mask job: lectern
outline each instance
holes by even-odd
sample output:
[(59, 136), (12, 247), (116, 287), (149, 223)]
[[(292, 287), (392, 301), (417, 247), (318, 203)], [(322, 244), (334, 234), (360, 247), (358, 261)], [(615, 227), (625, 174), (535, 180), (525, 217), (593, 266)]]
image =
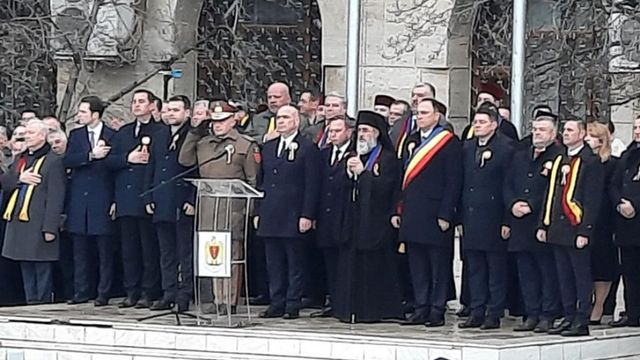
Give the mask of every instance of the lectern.
[[(197, 189), (195, 206), (196, 210), (194, 228), (194, 290), (198, 324), (202, 323), (202, 303), (199, 282), (200, 278), (227, 279), (223, 283), (224, 298), (215, 300), (216, 304), (223, 303), (227, 304), (227, 314), (228, 326), (242, 326), (242, 322), (232, 323), (233, 318), (230, 306), (233, 291), (239, 296), (240, 288), (233, 288), (231, 276), (234, 266), (243, 269), (243, 280), (248, 321), (251, 322), (251, 311), (249, 301), (248, 280), (246, 268), (247, 262), (247, 240), (253, 199), (264, 197), (262, 193), (240, 179), (188, 179)], [(214, 293), (221, 293), (215, 289), (222, 284), (218, 281), (213, 281)], [(234, 248), (242, 244), (242, 250)]]

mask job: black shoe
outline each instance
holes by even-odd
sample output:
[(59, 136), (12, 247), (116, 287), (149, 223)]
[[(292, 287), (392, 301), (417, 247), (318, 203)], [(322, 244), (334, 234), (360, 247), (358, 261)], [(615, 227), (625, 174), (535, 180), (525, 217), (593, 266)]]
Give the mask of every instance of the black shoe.
[(589, 324), (587, 325), (592, 326), (598, 326), (602, 324), (602, 318), (601, 318), (597, 320), (589, 320)]
[(470, 309), (467, 307), (463, 305), (456, 313), (456, 316), (461, 317), (469, 317), (470, 315)]
[(135, 305), (136, 310), (137, 309), (141, 309), (150, 308), (152, 304), (152, 303), (149, 299), (145, 298), (141, 298)]
[(174, 302), (169, 300), (161, 299), (161, 300), (154, 302), (149, 308), (150, 310), (155, 311), (163, 311), (170, 310), (174, 307)]
[(572, 327), (572, 323), (564, 319), (561, 323), (556, 326), (552, 326), (548, 331), (547, 333), (551, 335), (559, 335), (564, 331)]
[(253, 297), (249, 299), (249, 304), (252, 305), (256, 305), (260, 306), (269, 305), (270, 303), (269, 297), (262, 295), (258, 295), (260, 296)]
[(69, 305), (73, 305), (87, 303), (89, 302), (89, 299), (79, 299), (74, 297), (74, 298), (67, 300), (67, 302), (65, 302)]
[(589, 329), (587, 325), (577, 325), (569, 328), (561, 332), (560, 335), (566, 337), (587, 336), (589, 335)]
[(99, 297), (94, 300), (94, 306), (96, 307), (100, 307), (107, 306), (109, 303), (109, 299), (107, 298), (103, 298)]
[(547, 333), (550, 329), (552, 326), (552, 321), (547, 319), (541, 319), (536, 326), (533, 331), (535, 333)]
[(523, 323), (513, 329), (513, 331), (519, 332), (530, 331), (534, 330), (538, 324), (539, 323), (537, 318), (535, 317), (528, 317)]
[(483, 324), (485, 319), (473, 317), (469, 317), (465, 322), (461, 323), (458, 324), (458, 328), (464, 329), (467, 328), (480, 328)]
[(424, 325), (427, 327), (440, 327), (444, 326), (445, 322), (444, 316), (443, 315), (441, 316), (430, 316), (426, 323)]
[(404, 321), (400, 322), (400, 325), (409, 326), (417, 325), (421, 325), (425, 324), (428, 319), (428, 317), (421, 314), (415, 313), (410, 316)]
[(312, 312), (310, 315), (311, 318), (325, 318), (330, 317), (333, 315), (333, 311), (332, 307), (326, 307), (322, 309), (323, 310)]
[(302, 308), (307, 308), (322, 309), (324, 304), (324, 299), (320, 299), (308, 297), (303, 297), (301, 300), (301, 304)]
[(118, 307), (121, 308), (127, 308), (134, 307), (136, 304), (138, 300), (138, 299), (132, 297), (128, 297), (123, 300), (123, 301), (119, 303)]
[(490, 317), (486, 317), (484, 321), (480, 327), (481, 330), (499, 329), (501, 325), (500, 319), (498, 318)]
[(189, 301), (179, 301), (177, 302), (176, 303), (177, 307), (177, 311), (178, 313), (182, 313), (188, 311), (189, 309)]
[(223, 316), (229, 315), (228, 314), (227, 305), (225, 304), (219, 304), (218, 307), (218, 315)]
[(639, 319), (635, 319), (635, 321), (626, 316), (621, 316), (618, 320), (611, 322), (610, 326), (615, 328), (618, 327), (639, 327), (640, 325), (640, 321)]
[(293, 311), (288, 311), (283, 314), (282, 318), (287, 320), (291, 320), (299, 318), (299, 311), (295, 310)]
[(270, 307), (269, 307), (264, 311), (260, 313), (259, 312), (259, 317), (262, 318), (278, 318), (283, 316), (284, 315), (284, 311), (283, 310)]

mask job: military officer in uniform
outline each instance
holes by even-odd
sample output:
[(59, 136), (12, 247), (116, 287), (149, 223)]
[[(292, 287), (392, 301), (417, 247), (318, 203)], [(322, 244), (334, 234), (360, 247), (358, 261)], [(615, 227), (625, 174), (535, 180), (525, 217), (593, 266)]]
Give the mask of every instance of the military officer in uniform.
[(254, 116), (250, 127), (247, 131), (247, 134), (251, 135), (260, 145), (279, 136), (276, 130), (276, 114), (280, 108), (291, 103), (291, 97), (289, 88), (286, 84), (279, 82), (275, 82), (269, 86), (267, 91), (268, 109)]
[[(210, 121), (192, 120), (190, 129), (180, 152), (179, 161), (183, 166), (198, 166), (200, 177), (214, 179), (240, 179), (252, 186), (256, 186), (258, 169), (261, 159), (260, 149), (253, 138), (238, 133), (234, 116), (236, 109), (223, 101), (211, 102), (210, 111)], [(244, 224), (246, 203), (242, 200), (231, 200), (225, 199), (217, 202), (213, 199), (203, 199), (200, 208), (200, 219), (199, 230), (232, 231), (232, 254), (233, 260), (241, 260), (245, 257), (244, 243), (245, 228)], [(235, 313), (243, 282), (243, 270), (241, 265), (233, 265), (230, 290), (230, 294), (226, 293), (229, 280), (216, 280), (215, 291), (216, 312), (225, 316), (228, 312)], [(217, 216), (217, 229), (211, 221)], [(226, 303), (229, 297), (231, 302)], [(229, 213), (231, 218), (226, 218)], [(231, 211), (227, 210), (230, 205)]]
[(539, 113), (532, 123), (532, 135), (528, 140), (528, 146), (521, 146), (515, 152), (511, 168), (506, 178), (505, 195), (509, 213), (510, 236), (508, 240), (508, 250), (516, 256), (520, 288), (523, 295), (526, 319), (523, 323), (514, 328), (514, 331), (533, 331), (546, 334), (560, 310), (559, 290), (552, 247), (536, 240), (537, 227), (542, 208), (543, 199), (546, 189), (551, 166), (556, 156), (563, 151), (563, 147), (556, 142), (557, 132), (557, 119), (555, 115), (547, 111)]
[(113, 223), (108, 214), (110, 205), (113, 201), (113, 177), (104, 160), (111, 150), (110, 144), (115, 132), (104, 124), (101, 119), (105, 108), (104, 103), (97, 96), (89, 96), (81, 99), (77, 116), (78, 122), (86, 126), (74, 130), (70, 133), (69, 148), (64, 158), (64, 166), (71, 170), (68, 192), (66, 230), (72, 234), (74, 266), (74, 296), (69, 302), (73, 304), (87, 302), (95, 290), (95, 286), (91, 280), (96, 268), (94, 266), (97, 253), (97, 297), (94, 302), (94, 306), (103, 306), (108, 304), (113, 279), (115, 262), (115, 250), (112, 239)]
[(415, 310), (408, 320), (406, 324), (425, 324), (431, 327), (444, 326), (444, 315), (451, 278), (453, 242), (453, 225), (460, 195), (462, 179), (462, 155), (460, 143), (453, 133), (438, 125), (439, 117), (436, 100), (424, 99), (418, 104), (416, 121), (419, 131), (410, 135), (406, 143), (402, 160), (404, 167), (404, 174), (398, 208), (398, 215), (392, 218), (392, 225), (400, 229), (399, 241), (406, 244), (406, 249), (414, 292)]
[(537, 236), (538, 241), (550, 243), (553, 247), (564, 312), (564, 320), (549, 330), (548, 334), (559, 334), (563, 336), (581, 336), (590, 334), (588, 328), (591, 310), (592, 292), (591, 261), (589, 243), (594, 233), (594, 225), (598, 216), (604, 181), (604, 174), (599, 160), (584, 141), (586, 134), (586, 124), (580, 120), (565, 121), (563, 133), (563, 141), (567, 151), (557, 155), (554, 159), (549, 172), (547, 191), (544, 196), (543, 210)]
[(316, 214), (319, 185), (319, 153), (316, 145), (299, 134), (299, 117), (298, 110), (291, 106), (284, 106), (278, 110), (276, 127), (279, 137), (264, 144), (263, 151), (263, 159), (259, 186), (265, 193), (265, 197), (257, 202), (254, 224), (257, 230), (257, 236), (264, 238), (271, 300), (270, 307), (259, 315), (264, 318), (281, 317), (292, 320), (299, 316), (304, 279), (304, 264), (305, 236), (311, 229)]
[(115, 184), (114, 202), (110, 210), (111, 215), (116, 219), (120, 233), (124, 276), (124, 286), (127, 296), (118, 306), (125, 308), (129, 307), (148, 308), (161, 294), (159, 247), (153, 229), (150, 215), (146, 214), (144, 200), (140, 196), (144, 191), (144, 178), (156, 132), (167, 125), (154, 121), (151, 113), (155, 96), (147, 90), (138, 90), (134, 92), (131, 107), (136, 120), (122, 127), (113, 137), (111, 151), (106, 159), (107, 166), (113, 171)]
[(458, 324), (460, 328), (469, 328), (494, 329), (500, 327), (500, 318), (503, 316), (507, 290), (507, 244), (505, 240), (509, 230), (505, 222), (506, 209), (503, 194), (503, 186), (512, 156), (512, 148), (510, 140), (496, 131), (498, 127), (497, 109), (493, 104), (487, 103), (479, 107), (474, 116), (473, 125), (476, 136), (473, 141), (466, 141), (463, 147), (463, 186), (461, 208), (463, 235), (462, 247), (465, 258), (465, 266), (468, 266), (468, 279), (470, 287), (470, 316), (466, 322)]
[[(155, 233), (158, 239), (160, 254), (161, 278), (163, 294), (162, 298), (151, 305), (150, 310), (169, 310), (176, 304), (179, 312), (187, 311), (193, 290), (192, 227), (194, 211), (194, 187), (182, 179), (169, 182), (173, 177), (185, 171), (187, 167), (181, 166), (178, 162), (178, 155), (189, 129), (190, 101), (187, 96), (179, 95), (172, 97), (164, 103), (163, 120), (168, 126), (162, 127), (156, 132), (155, 139), (151, 146), (151, 154), (145, 175), (145, 188), (148, 192), (145, 196), (145, 211), (151, 216)], [(178, 267), (182, 270), (182, 284), (178, 283)]]

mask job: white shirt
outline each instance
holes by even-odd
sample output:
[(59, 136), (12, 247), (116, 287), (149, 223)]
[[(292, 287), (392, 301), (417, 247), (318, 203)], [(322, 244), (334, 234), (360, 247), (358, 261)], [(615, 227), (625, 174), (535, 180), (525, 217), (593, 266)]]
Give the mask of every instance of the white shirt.
[(622, 140), (618, 138), (614, 138), (611, 143), (612, 155), (615, 157), (620, 157), (622, 153), (626, 150), (626, 146)]
[[(331, 165), (335, 164), (343, 159), (350, 144), (350, 140), (349, 140), (339, 148), (334, 146), (333, 148), (331, 161)], [(337, 158), (337, 156), (339, 152), (339, 156)]]
[(421, 130), (420, 131), (421, 140), (423, 141), (433, 132), (433, 128), (425, 131)]
[(575, 156), (584, 148), (584, 144), (583, 144), (578, 147), (573, 149), (568, 149), (567, 151), (567, 155), (570, 156)]
[(91, 148), (94, 148), (99, 140), (103, 129), (103, 125), (102, 121), (99, 121), (97, 125), (93, 128), (87, 126), (88, 136), (89, 136), (89, 140), (91, 143), (91, 137), (90, 133), (93, 133), (93, 137), (94, 143), (91, 144)]
[(290, 145), (294, 138), (297, 136), (298, 132), (297, 131), (287, 137), (285, 137), (281, 136), (279, 145), (278, 150), (278, 156), (282, 156), (284, 150), (290, 148)]

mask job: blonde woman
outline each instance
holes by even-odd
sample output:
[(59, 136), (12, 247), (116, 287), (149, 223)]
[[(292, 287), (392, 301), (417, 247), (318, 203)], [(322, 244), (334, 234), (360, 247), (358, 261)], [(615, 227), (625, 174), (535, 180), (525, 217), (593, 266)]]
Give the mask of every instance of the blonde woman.
[(586, 141), (602, 164), (602, 170), (605, 174), (605, 178), (602, 201), (591, 249), (591, 270), (594, 283), (594, 301), (590, 321), (590, 325), (600, 325), (603, 312), (603, 306), (611, 288), (612, 283), (618, 275), (618, 268), (617, 251), (613, 243), (614, 221), (613, 205), (611, 197), (607, 195), (613, 187), (612, 182), (616, 160), (611, 155), (611, 135), (607, 125), (597, 122), (588, 123)]

